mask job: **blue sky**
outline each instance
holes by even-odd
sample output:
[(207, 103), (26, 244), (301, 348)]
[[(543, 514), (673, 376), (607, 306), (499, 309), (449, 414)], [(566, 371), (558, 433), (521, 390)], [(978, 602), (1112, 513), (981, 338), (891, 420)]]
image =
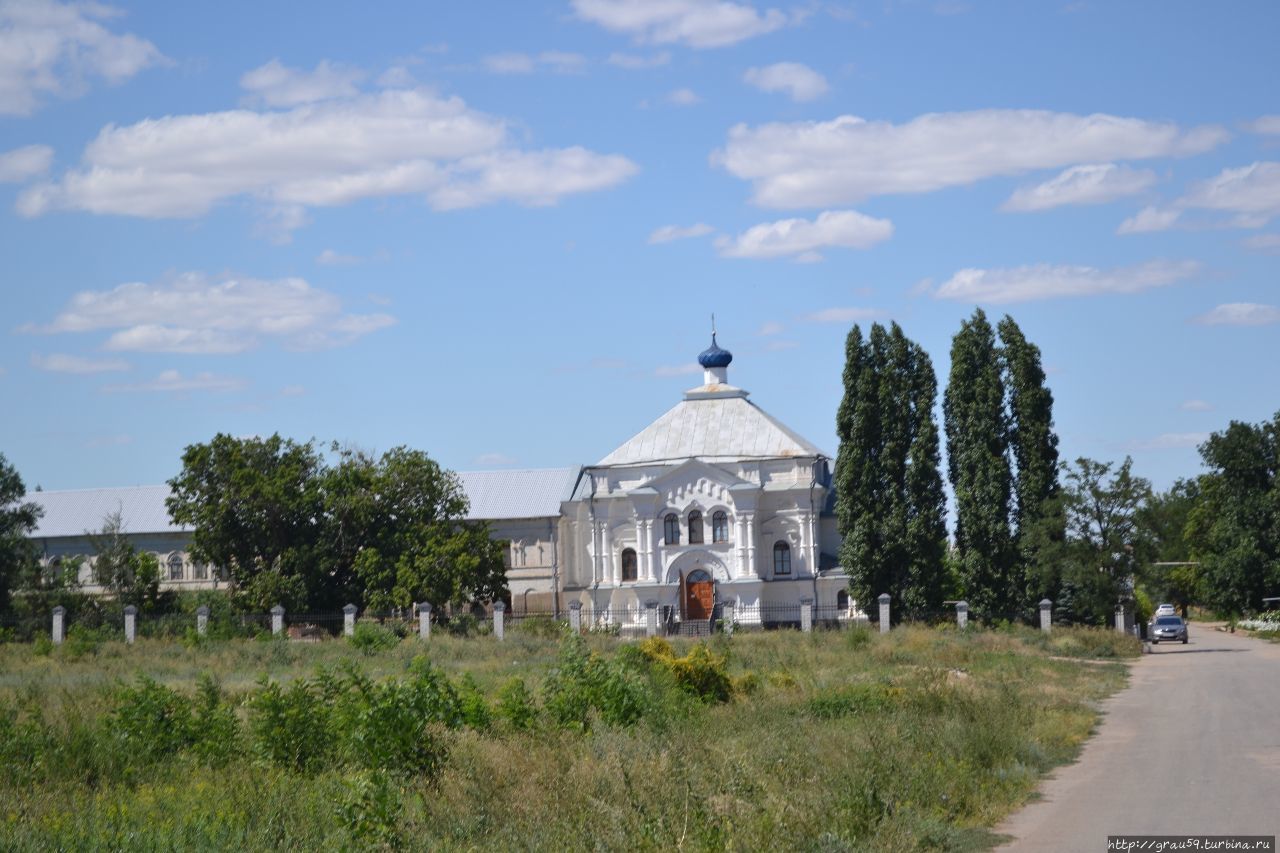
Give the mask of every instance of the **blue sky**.
[(700, 379), (691, 369), (716, 313), (721, 343), (736, 354), (729, 378), (790, 426), (832, 452), (845, 336), (851, 323), (896, 320), (929, 351), (944, 385), (951, 337), (975, 306), (1014, 317), (1044, 353), (1064, 456), (1134, 461), (1161, 488), (1200, 469), (1195, 444), (1233, 419), (1259, 421), (1280, 408), (1280, 291), (1279, 4), (1242, 1), (1227, 11), (1201, 3), (959, 2), (798, 3), (594, 0), (481, 4), (62, 4), (0, 0), (0, 448), (32, 487), (71, 488), (158, 482), (176, 474), (182, 447), (222, 432), (336, 440), (376, 451), (408, 443), (458, 470), (591, 464), (650, 422)]

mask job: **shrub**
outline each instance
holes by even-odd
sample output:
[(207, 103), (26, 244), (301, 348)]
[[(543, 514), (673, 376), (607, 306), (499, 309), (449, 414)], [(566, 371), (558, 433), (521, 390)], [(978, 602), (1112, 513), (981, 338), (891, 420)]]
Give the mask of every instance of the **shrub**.
[(663, 663), (670, 669), (677, 683), (682, 689), (704, 701), (727, 702), (732, 694), (732, 682), (726, 671), (727, 659), (723, 656), (714, 654), (705, 644), (700, 643), (692, 648), (686, 656), (679, 658), (673, 658)]
[(492, 713), (486, 699), (479, 689), (470, 673), (465, 673), (461, 678), (457, 692), (459, 700), (459, 708), (464, 724), (477, 731), (486, 731), (492, 725)]
[(398, 826), (404, 803), (398, 782), (384, 771), (361, 771), (344, 782), (344, 793), (337, 807), (338, 818), (354, 842), (353, 849), (374, 849), (378, 848), (399, 849), (403, 846)]
[(332, 751), (331, 707), (316, 684), (306, 679), (298, 679), (287, 689), (264, 679), (260, 682), (260, 689), (249, 701), (251, 712), (250, 722), (254, 746), (260, 756), (278, 766), (300, 771), (315, 769)]
[(144, 675), (139, 675), (135, 687), (121, 687), (116, 691), (115, 706), (107, 718), (108, 729), (121, 741), (127, 752), (144, 759), (154, 760), (175, 754), (193, 743), (195, 739), (191, 702), (184, 696)]
[(592, 711), (596, 712), (605, 723), (613, 725), (632, 725), (643, 715), (645, 700), (643, 686), (635, 674), (619, 663), (609, 663), (587, 650), (585, 641), (580, 635), (568, 635), (561, 643), (557, 666), (548, 676), (544, 685), (544, 707), (552, 719), (561, 726), (589, 729)]
[(429, 717), (419, 713), (417, 692), (413, 683), (388, 681), (377, 684), (362, 679), (355, 682), (340, 704), (337, 713), (340, 734), (344, 741), (347, 757), (355, 763), (371, 769), (433, 777), (443, 765), (447, 752), (442, 740), (431, 729), (433, 722)]
[(218, 767), (223, 766), (239, 753), (240, 725), (233, 706), (226, 702), (224, 694), (212, 676), (207, 673), (200, 675), (197, 684), (197, 693), (194, 702), (194, 715), (192, 732), (193, 750), (207, 765)]
[(395, 632), (374, 622), (364, 621), (358, 621), (355, 626), (352, 634), (349, 639), (351, 645), (366, 655), (370, 655), (393, 648), (399, 643), (400, 639)]
[(516, 677), (507, 681), (498, 692), (496, 713), (498, 717), (504, 721), (514, 730), (523, 731), (531, 729), (536, 722), (537, 712), (533, 695), (521, 678)]

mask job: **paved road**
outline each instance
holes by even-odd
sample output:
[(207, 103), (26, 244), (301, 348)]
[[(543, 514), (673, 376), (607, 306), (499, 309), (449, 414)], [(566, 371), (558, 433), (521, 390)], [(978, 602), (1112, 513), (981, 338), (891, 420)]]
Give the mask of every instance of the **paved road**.
[(1039, 788), (1043, 799), (1027, 806), (996, 829), (1010, 838), (1006, 850), (1105, 851), (1108, 834), (1233, 834), (1280, 835), (1280, 645), (1218, 631), (1192, 623), (1190, 644), (1161, 644), (1133, 665), (1130, 686), (1103, 703), (1105, 717), (1077, 763), (1060, 769)]

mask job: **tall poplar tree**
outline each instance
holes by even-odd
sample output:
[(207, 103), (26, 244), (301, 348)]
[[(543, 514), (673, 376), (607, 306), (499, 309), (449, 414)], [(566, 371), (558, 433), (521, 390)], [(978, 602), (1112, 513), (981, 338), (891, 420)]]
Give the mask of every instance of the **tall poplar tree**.
[(946, 547), (945, 498), (942, 480), (938, 431), (934, 413), (937, 391), (936, 375), (929, 356), (919, 344), (911, 343), (911, 439), (906, 484), (908, 509), (907, 528), (907, 592), (904, 596), (904, 605), (908, 611), (932, 611), (940, 607), (945, 594), (945, 576), (944, 563)]
[(884, 589), (874, 590), (874, 579), (868, 569), (873, 563), (877, 547), (877, 532), (873, 523), (876, 501), (875, 467), (879, 444), (879, 416), (875, 372), (869, 363), (869, 349), (858, 326), (854, 325), (846, 338), (846, 359), (843, 375), (844, 394), (837, 412), (837, 433), (839, 444), (835, 466), (836, 510), (838, 528), (841, 534), (840, 563), (850, 575), (850, 594), (859, 605), (871, 613), (870, 602)]
[[(1012, 541), (1016, 557), (1024, 567), (1034, 566), (1039, 560), (1037, 542), (1057, 541), (1063, 534), (1061, 514), (1049, 503), (1058, 495), (1058, 438), (1053, 429), (1053, 396), (1046, 386), (1039, 348), (1027, 340), (1013, 318), (1007, 315), (998, 324), (1002, 358), (1008, 395), (1009, 443), (1012, 459), (1015, 466)], [(1028, 601), (1037, 601), (1050, 592), (1033, 584), (1027, 589)]]
[(1010, 534), (1012, 475), (1008, 453), (1009, 425), (1004, 406), (1005, 396), (994, 331), (982, 310), (978, 308), (953, 339), (949, 382), (943, 399), (949, 474), (955, 495), (957, 511), (955, 537), (960, 559), (960, 570), (968, 601), (980, 619), (1011, 618), (1017, 614), (1024, 584), (1018, 575)]

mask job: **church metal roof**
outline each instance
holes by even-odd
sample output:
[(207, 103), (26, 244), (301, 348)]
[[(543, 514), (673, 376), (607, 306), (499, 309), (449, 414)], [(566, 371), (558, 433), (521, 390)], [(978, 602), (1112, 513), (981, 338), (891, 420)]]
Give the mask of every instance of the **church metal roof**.
[[(169, 517), (164, 501), (171, 493), (167, 484), (141, 486), (31, 492), (22, 501), (38, 504), (44, 512), (30, 538), (78, 537), (101, 530), (105, 517), (120, 511), (124, 532), (133, 534), (189, 533), (193, 528), (174, 524)], [(566, 468), (457, 472), (470, 504), (469, 520), (492, 520), (551, 517), (560, 515), (560, 502), (568, 499), (578, 478), (580, 468)]]
[(715, 385), (691, 390), (682, 401), (600, 461), (599, 466), (639, 464), (697, 458), (707, 461), (726, 461), (744, 459), (828, 455), (747, 399), (743, 391)]

